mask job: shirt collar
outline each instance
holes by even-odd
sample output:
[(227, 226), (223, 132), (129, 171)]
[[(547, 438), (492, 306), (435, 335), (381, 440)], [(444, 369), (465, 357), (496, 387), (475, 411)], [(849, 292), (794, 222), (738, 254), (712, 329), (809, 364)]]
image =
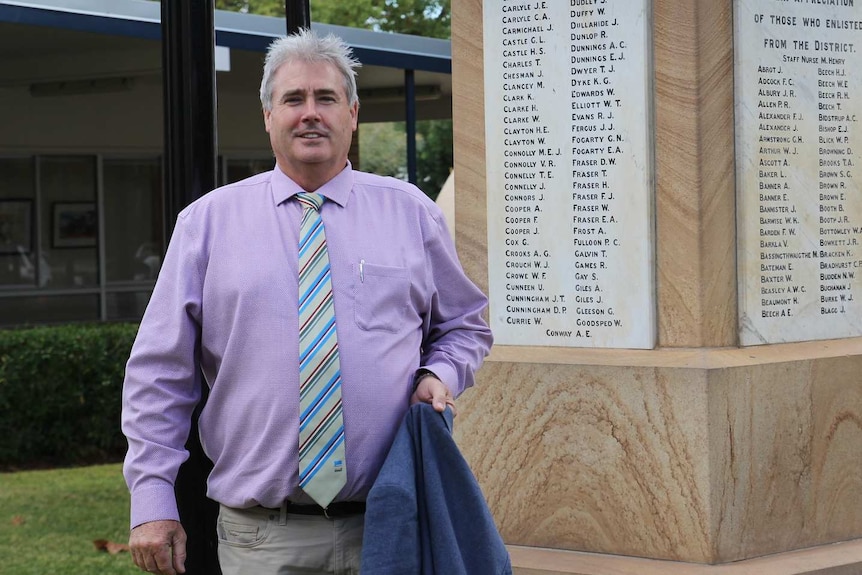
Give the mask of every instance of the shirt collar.
[[(314, 191), (324, 196), (327, 200), (335, 203), (342, 207), (346, 206), (350, 192), (353, 186), (354, 179), (352, 166), (349, 161), (344, 169), (322, 186)], [(273, 171), (271, 186), (274, 202), (278, 205), (290, 199), (297, 193), (305, 191), (295, 182), (280, 170), (277, 163)]]

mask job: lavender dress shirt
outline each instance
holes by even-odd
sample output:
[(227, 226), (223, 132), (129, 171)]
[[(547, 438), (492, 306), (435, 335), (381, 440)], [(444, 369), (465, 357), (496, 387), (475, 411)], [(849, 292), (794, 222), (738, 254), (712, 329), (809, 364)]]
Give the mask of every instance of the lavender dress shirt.
[[(253, 506), (278, 507), (284, 499), (307, 501), (297, 485), (298, 410), (297, 247), (302, 206), (290, 198), (302, 189), (277, 169), (213, 191), (181, 211), (127, 366), (123, 394), (122, 428), (130, 443), (123, 471), (131, 492), (131, 527), (153, 520), (179, 519), (173, 487), (179, 467), (188, 455), (183, 448), (189, 432), (191, 413), (199, 398), (200, 370), (211, 393), (198, 425), (202, 444), (214, 467), (208, 481), (208, 497), (238, 509)], [(401, 181), (356, 171), (349, 166), (317, 191), (328, 199), (321, 208), (329, 249), (343, 384), (347, 484), (335, 500), (365, 500), (408, 406), (414, 372), (421, 367), (431, 370), (457, 395), (470, 386), (493, 340), (482, 314), (488, 300), (462, 271), (440, 209), (417, 188)]]

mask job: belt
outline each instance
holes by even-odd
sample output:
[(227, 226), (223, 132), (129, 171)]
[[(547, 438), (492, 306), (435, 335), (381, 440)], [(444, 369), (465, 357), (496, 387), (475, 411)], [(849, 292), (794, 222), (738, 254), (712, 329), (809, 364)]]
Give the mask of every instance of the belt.
[(365, 513), (366, 509), (366, 502), (334, 502), (324, 508), (316, 504), (298, 504), (287, 501), (286, 508), (286, 513), (293, 514), (323, 516), (329, 519), (335, 519), (353, 516)]

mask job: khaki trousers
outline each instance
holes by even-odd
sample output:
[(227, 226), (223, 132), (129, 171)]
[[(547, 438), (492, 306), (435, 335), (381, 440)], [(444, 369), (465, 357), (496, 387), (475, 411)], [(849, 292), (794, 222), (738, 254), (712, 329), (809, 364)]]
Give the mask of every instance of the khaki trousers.
[(360, 569), (364, 515), (331, 520), (321, 516), (298, 515), (259, 507), (247, 509), (237, 509), (221, 506), (217, 524), (218, 540), (218, 555), (223, 575), (359, 575)]

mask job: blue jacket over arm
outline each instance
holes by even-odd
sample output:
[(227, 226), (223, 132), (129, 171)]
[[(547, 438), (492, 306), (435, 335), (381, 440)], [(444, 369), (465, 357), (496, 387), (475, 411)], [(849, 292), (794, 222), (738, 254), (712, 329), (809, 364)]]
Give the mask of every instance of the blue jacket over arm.
[(449, 408), (443, 414), (436, 412), (429, 404), (421, 403), (411, 407), (398, 431), (381, 471), (368, 496), (361, 569), (363, 575), (509, 575), (512, 571), (509, 555), (500, 536), (477, 481), (451, 435), (453, 416)]

